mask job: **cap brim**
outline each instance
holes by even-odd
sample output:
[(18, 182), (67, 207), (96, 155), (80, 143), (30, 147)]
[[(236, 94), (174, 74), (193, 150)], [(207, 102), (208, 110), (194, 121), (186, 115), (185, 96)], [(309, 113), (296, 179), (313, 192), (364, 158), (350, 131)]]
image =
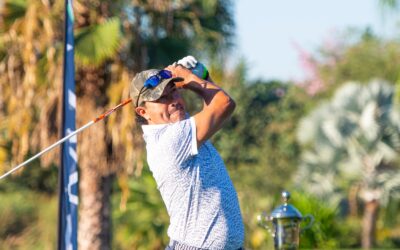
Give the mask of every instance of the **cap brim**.
[[(166, 79), (164, 80), (158, 85), (154, 88), (145, 90), (143, 94), (142, 95), (143, 97), (141, 101), (155, 101), (161, 97), (163, 93), (165, 88), (169, 83), (174, 82), (179, 82), (184, 80), (184, 79), (180, 77), (176, 77), (174, 78)], [(152, 93), (144, 93), (147, 92), (149, 91)]]

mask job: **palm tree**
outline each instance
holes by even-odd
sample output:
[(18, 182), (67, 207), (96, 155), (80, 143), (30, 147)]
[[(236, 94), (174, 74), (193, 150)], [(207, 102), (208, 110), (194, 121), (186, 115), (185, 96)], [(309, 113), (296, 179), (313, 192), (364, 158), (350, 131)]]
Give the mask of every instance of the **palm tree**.
[(362, 223), (362, 247), (368, 249), (374, 245), (375, 241), (376, 224), (378, 217), (379, 208), (387, 204), (390, 198), (399, 193), (400, 181), (399, 167), (395, 163), (400, 151), (400, 124), (399, 107), (393, 104), (393, 97), (394, 91), (393, 86), (381, 81), (372, 81), (366, 87), (356, 83), (347, 83), (337, 91), (331, 101), (322, 105), (301, 121), (298, 130), (298, 140), (308, 149), (304, 152), (303, 160), (298, 173), (298, 179), (309, 192), (331, 198), (337, 201), (342, 197), (344, 193), (356, 190), (358, 196), (364, 203), (364, 211)]
[[(4, 2), (1, 10), (0, 33), (0, 110), (2, 143), (0, 147), (7, 151), (7, 157), (2, 158), (2, 165), (7, 162), (13, 164), (21, 162), (28, 153), (38, 151), (57, 139), (59, 125), (57, 113), (59, 113), (59, 99), (62, 75), (62, 65), (60, 59), (59, 47), (61, 46), (62, 33), (58, 32), (55, 27), (62, 25), (62, 21), (55, 20), (51, 14), (53, 7), (47, 2), (33, 1), (29, 4), (24, 0)], [(49, 165), (58, 154), (58, 150), (54, 150), (42, 158), (43, 165)], [(8, 155), (10, 151), (12, 156)]]
[[(21, 161), (29, 152), (34, 152), (56, 141), (59, 132), (60, 116), (60, 105), (62, 70), (62, 50), (63, 30), (56, 27), (63, 27), (61, 18), (63, 9), (63, 0), (52, 3), (45, 1), (6, 1), (2, 10), (4, 16), (1, 37), (2, 42), (7, 49), (1, 59), (2, 70), (1, 89), (2, 103), (1, 116), (4, 117), (2, 129), (3, 141), (10, 141), (14, 164)], [(119, 30), (119, 23), (113, 19), (87, 27), (83, 27), (77, 31), (76, 46), (78, 63), (87, 64), (90, 57), (94, 63), (99, 64), (111, 55), (116, 53)], [(83, 221), (80, 226), (86, 225), (84, 218), (90, 217), (98, 222), (90, 225), (85, 234), (88, 240), (98, 237), (97, 231), (101, 231), (104, 235), (109, 235), (110, 227), (103, 226), (110, 219), (101, 215), (104, 207), (94, 206), (98, 199), (92, 199), (93, 193), (101, 197), (108, 197), (108, 193), (95, 191), (90, 178), (85, 178), (86, 169), (90, 169), (90, 164), (87, 168), (83, 167), (81, 182), (90, 184), (91, 191), (81, 187), (81, 207)], [(85, 123), (89, 117), (95, 117), (95, 112), (100, 113), (95, 107), (88, 107), (86, 98), (79, 98), (78, 102), (81, 108), (78, 112), (78, 125)], [(41, 163), (45, 166), (58, 161), (58, 149), (51, 152), (41, 159)], [(87, 140), (81, 140), (79, 155), (88, 155), (84, 151)], [(94, 50), (90, 51), (84, 44), (89, 44), (91, 39)], [(104, 154), (104, 150), (99, 152), (98, 156), (93, 158), (101, 160), (100, 156)], [(92, 213), (88, 217), (86, 206), (89, 206)], [(103, 138), (99, 138), (101, 142), (98, 148), (102, 149)], [(101, 244), (108, 245), (106, 236)], [(91, 240), (94, 248), (99, 241)], [(82, 157), (84, 167), (87, 157)], [(93, 150), (86, 148), (86, 152), (93, 152)], [(91, 76), (84, 73), (86, 77)], [(85, 93), (89, 95), (93, 93)]]

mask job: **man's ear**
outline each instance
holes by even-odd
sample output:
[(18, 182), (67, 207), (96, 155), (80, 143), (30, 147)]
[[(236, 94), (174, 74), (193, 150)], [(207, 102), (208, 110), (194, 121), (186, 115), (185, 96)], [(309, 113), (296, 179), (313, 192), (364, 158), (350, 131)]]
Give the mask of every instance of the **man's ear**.
[(148, 113), (145, 107), (139, 106), (140, 107), (136, 107), (135, 110), (136, 113), (141, 116), (147, 120), (151, 119), (150, 118)]

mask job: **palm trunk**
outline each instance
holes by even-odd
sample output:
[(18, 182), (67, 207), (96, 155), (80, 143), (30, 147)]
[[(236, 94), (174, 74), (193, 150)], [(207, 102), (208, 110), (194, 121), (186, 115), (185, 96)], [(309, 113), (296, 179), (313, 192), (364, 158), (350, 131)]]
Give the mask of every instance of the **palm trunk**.
[(367, 201), (365, 204), (364, 213), (362, 223), (362, 248), (365, 249), (370, 249), (374, 246), (375, 242), (376, 226), (377, 219), (379, 207), (379, 203), (376, 199), (371, 201)]
[(79, 248), (82, 249), (105, 250), (111, 249), (111, 215), (110, 196), (113, 177), (112, 176), (104, 177), (99, 176), (90, 166), (82, 166), (81, 170), (80, 189), (81, 202), (80, 207), (79, 234)]
[[(80, 249), (103, 250), (111, 249), (111, 211), (110, 198), (113, 176), (108, 165), (107, 156), (107, 147), (105, 141), (106, 128), (104, 122), (100, 122), (85, 131), (78, 137), (79, 164), (80, 172), (80, 199), (79, 220), (78, 243)], [(96, 107), (95, 102), (89, 97), (82, 97), (78, 102), (78, 122), (83, 124), (89, 121), (88, 119), (96, 117), (100, 112)]]
[(357, 185), (352, 185), (350, 188), (348, 195), (349, 209), (349, 215), (354, 218), (358, 216), (358, 201), (357, 201), (359, 190), (359, 186)]

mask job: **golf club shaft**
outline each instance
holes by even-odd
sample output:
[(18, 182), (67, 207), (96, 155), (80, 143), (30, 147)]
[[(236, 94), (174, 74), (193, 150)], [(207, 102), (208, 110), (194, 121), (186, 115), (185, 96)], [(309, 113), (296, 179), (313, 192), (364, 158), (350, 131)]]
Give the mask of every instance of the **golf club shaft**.
[(121, 107), (131, 102), (132, 101), (131, 99), (127, 99), (115, 107), (111, 109), (106, 112), (80, 128), (69, 134), (50, 146), (35, 155), (17, 166), (13, 168), (4, 174), (0, 176), (0, 180), (6, 177), (21, 168), (35, 159), (59, 145), (61, 144), (73, 136), (74, 136), (92, 125), (108, 116), (115, 111)]

